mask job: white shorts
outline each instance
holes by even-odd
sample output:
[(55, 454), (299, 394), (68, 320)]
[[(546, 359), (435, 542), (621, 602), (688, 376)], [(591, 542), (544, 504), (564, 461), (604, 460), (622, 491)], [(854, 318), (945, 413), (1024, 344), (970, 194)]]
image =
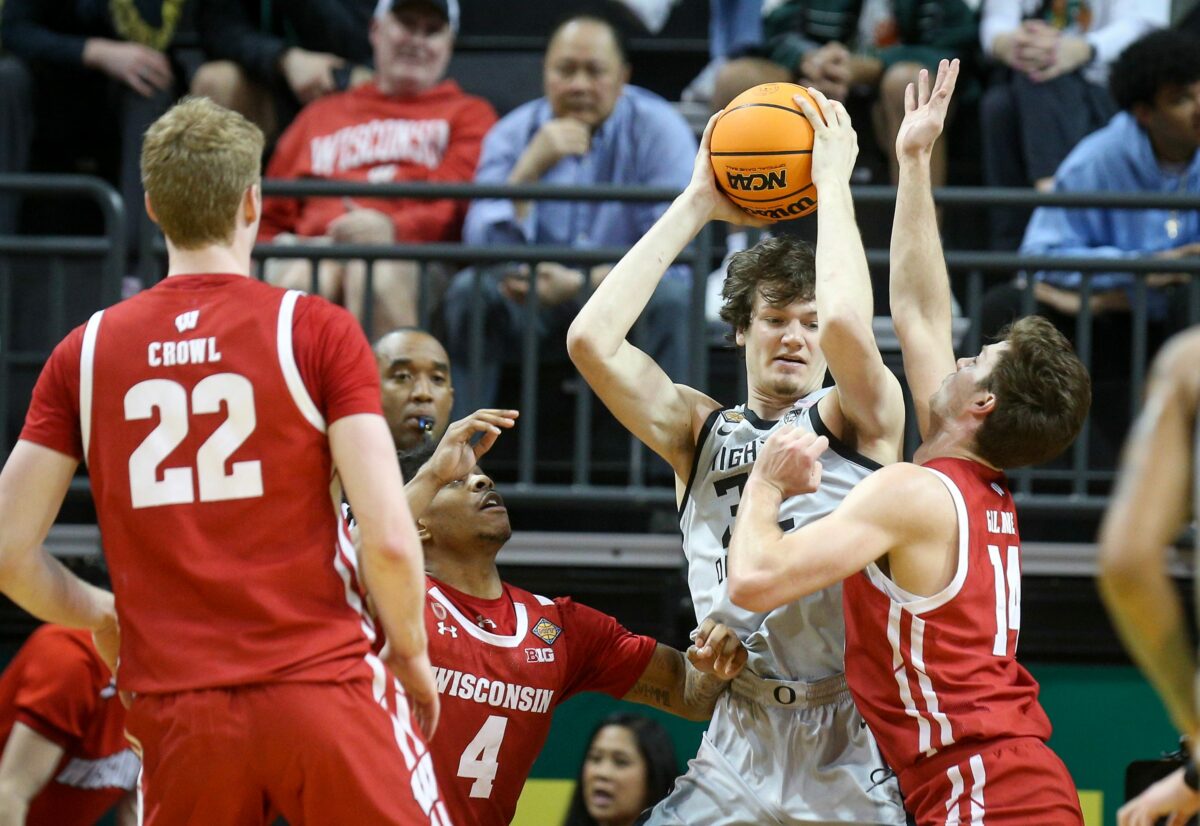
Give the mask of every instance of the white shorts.
[(652, 826), (756, 826), (760, 824), (880, 824), (902, 826), (907, 822), (897, 782), (880, 757), (872, 736), (854, 705), (841, 675), (813, 684), (765, 680), (746, 673), (719, 700), (696, 757), (689, 762), (687, 774), (677, 779), (673, 792), (637, 823)]

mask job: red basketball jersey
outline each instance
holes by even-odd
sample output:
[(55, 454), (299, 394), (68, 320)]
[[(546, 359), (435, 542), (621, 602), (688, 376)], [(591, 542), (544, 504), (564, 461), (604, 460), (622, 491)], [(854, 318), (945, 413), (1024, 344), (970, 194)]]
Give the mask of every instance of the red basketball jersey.
[(119, 700), (110, 673), (93, 646), (90, 632), (44, 624), (30, 636), (0, 677), (0, 753), (2, 753), (15, 723), (20, 722), (64, 750), (49, 782), (33, 798), (25, 823), (29, 826), (91, 826), (135, 787), (141, 764), (124, 737), (125, 711)]
[(425, 613), (429, 639), (429, 651), (442, 704), (441, 723), (430, 745), (439, 784), (450, 815), (454, 823), (493, 826), (511, 823), (525, 781), (547, 737), (555, 707), (580, 691), (600, 691), (615, 697), (624, 696), (643, 673), (656, 646), (654, 639), (631, 633), (611, 617), (565, 598), (546, 599), (506, 583), (500, 600), (474, 600), (429, 577)]
[(142, 692), (165, 692), (273, 681), (321, 681), (372, 677), (365, 661), (372, 627), (360, 612), (362, 600), (354, 572), (354, 555), (338, 508), (326, 424), (351, 413), (381, 413), (376, 367), (362, 330), (349, 314), (327, 302), (236, 275), (172, 276), (148, 291), (100, 312), (58, 346), (39, 380), (22, 437), (87, 461), (122, 632), (119, 680), (122, 688)]
[(918, 597), (904, 592), (874, 564), (844, 582), (844, 611), (847, 637), (846, 674), (855, 702), (879, 743), (883, 756), (905, 783), (905, 772), (936, 756), (1010, 737), (1048, 738), (1052, 727), (1037, 699), (1038, 683), (1015, 659), (1020, 623), (1020, 545), (1015, 510), (1004, 474), (972, 461), (941, 457), (923, 465), (943, 482), (953, 498), (959, 523), (958, 566), (950, 586), (934, 596)]

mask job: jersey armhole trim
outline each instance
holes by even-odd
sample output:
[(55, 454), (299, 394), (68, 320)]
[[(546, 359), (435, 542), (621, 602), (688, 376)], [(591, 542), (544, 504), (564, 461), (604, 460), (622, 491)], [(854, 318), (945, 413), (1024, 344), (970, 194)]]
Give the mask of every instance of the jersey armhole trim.
[(843, 458), (868, 470), (873, 471), (881, 469), (883, 465), (859, 453), (835, 436), (823, 421), (819, 413), (818, 403), (814, 403), (809, 409), (810, 418), (814, 432), (819, 436), (824, 436), (828, 439), (830, 447), (834, 452)]
[(295, 306), (302, 292), (295, 290), (290, 290), (285, 293), (280, 304), (277, 329), (277, 350), (281, 368), (286, 384), (294, 402), (302, 415), (318, 432), (326, 433), (326, 423), (305, 386), (294, 357), (293, 340), (293, 323)]
[(698, 470), (702, 451), (711, 431), (715, 425), (719, 416), (724, 412), (721, 407), (712, 411), (707, 417), (697, 438), (693, 456), (692, 464), (683, 494), (678, 504), (677, 513), (678, 518), (681, 522)]
[(79, 393), (81, 438), (84, 464), (88, 464), (94, 385), (94, 362), (98, 330), (104, 310), (99, 310), (92, 315), (86, 325), (83, 337), (80, 359), (80, 388)]
[(900, 587), (873, 562), (866, 567), (865, 572), (872, 584), (910, 614), (919, 615), (930, 612), (947, 604), (960, 592), (967, 576), (969, 561), (969, 540), (970, 534), (968, 516), (964, 500), (956, 484), (949, 477), (938, 471), (927, 467), (923, 469), (935, 475), (944, 485), (950, 494), (955, 506), (958, 530), (958, 554), (956, 570), (951, 582), (938, 593), (928, 596), (915, 595)]

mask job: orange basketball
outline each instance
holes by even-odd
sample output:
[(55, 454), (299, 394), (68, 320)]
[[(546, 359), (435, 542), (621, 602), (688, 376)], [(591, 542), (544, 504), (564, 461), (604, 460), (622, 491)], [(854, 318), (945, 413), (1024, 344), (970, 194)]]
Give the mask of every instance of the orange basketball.
[(748, 89), (729, 103), (715, 125), (710, 144), (710, 155), (718, 186), (732, 200), (750, 214), (772, 221), (784, 220), (806, 215), (817, 209), (817, 193), (811, 179), (811, 156), (814, 140), (812, 125), (792, 97), (798, 94), (810, 97), (804, 87), (789, 83), (767, 83)]

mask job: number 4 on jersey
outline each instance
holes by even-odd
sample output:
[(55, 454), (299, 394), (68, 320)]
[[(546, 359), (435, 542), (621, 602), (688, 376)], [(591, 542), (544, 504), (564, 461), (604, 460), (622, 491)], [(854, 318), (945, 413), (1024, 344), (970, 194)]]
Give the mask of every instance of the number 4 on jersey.
[(458, 776), (475, 780), (469, 792), (471, 798), (489, 798), (498, 769), (498, 753), (506, 730), (508, 718), (496, 715), (490, 715), (475, 737), (465, 748), (459, 762)]

